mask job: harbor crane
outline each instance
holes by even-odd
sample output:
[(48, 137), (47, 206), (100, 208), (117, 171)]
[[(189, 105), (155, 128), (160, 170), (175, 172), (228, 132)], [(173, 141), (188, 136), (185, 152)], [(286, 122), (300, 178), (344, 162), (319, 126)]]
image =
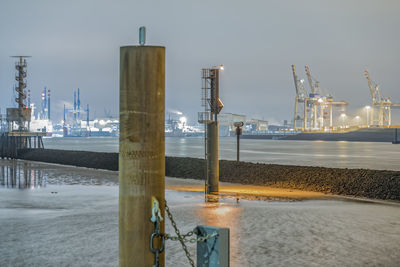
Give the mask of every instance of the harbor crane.
[[(294, 130), (302, 129), (306, 129), (307, 119), (306, 108), (304, 102), (305, 104), (305, 100), (307, 97), (307, 90), (305, 86), (304, 85), (304, 80), (299, 80), (299, 79), (296, 73), (295, 65), (292, 65), (292, 69), (295, 87), (296, 92), (295, 105), (293, 125)], [(302, 127), (298, 127), (297, 121), (298, 122), (302, 123)]]
[[(319, 82), (314, 79), (315, 81), (315, 86), (313, 83), (313, 78), (311, 75), (311, 73), (308, 65), (305, 65), (305, 70), (308, 80), (310, 86), (311, 92), (309, 95), (309, 108), (310, 106), (312, 112), (311, 115), (312, 120), (314, 129), (318, 128), (322, 128), (322, 124), (320, 121), (320, 127), (318, 127), (318, 117), (317, 112), (318, 114), (318, 109), (319, 107), (322, 113), (323, 111), (323, 106), (319, 105), (322, 103), (321, 95), (321, 91), (319, 87)], [(321, 120), (322, 116), (320, 116)]]
[[(306, 73), (311, 90), (309, 94), (308, 93), (303, 79), (299, 79), (296, 72), (295, 65), (292, 65), (292, 69), (296, 93), (294, 116), (294, 130), (312, 131), (331, 130), (333, 129), (333, 106), (340, 106), (342, 113), (348, 104), (346, 101), (333, 101), (333, 97), (331, 95), (323, 96), (322, 95), (319, 81), (312, 77), (309, 66), (305, 66)], [(327, 115), (329, 115), (329, 126), (324, 125), (324, 120), (327, 119)], [(302, 123), (302, 127), (299, 127), (298, 121)], [(329, 112), (324, 110), (329, 109)], [(305, 108), (302, 111), (301, 108)]]
[[(366, 123), (369, 125), (377, 125), (381, 127), (388, 126), (388, 128), (391, 124), (391, 108), (400, 108), (400, 104), (393, 104), (389, 97), (384, 97), (381, 93), (379, 86), (371, 80), (368, 70), (365, 70), (364, 74), (368, 82), (368, 86), (369, 88), (372, 100), (371, 111), (370, 121)], [(378, 111), (378, 116), (374, 115), (376, 108)]]
[[(349, 104), (344, 101), (333, 101), (333, 96), (330, 94), (323, 96), (319, 81), (312, 77), (309, 66), (305, 65), (305, 70), (310, 86), (312, 93), (310, 93), (310, 100), (312, 104), (313, 110), (312, 108), (313, 114), (312, 115), (314, 129), (318, 129), (321, 130), (327, 127), (324, 122), (329, 114), (329, 129), (333, 129), (333, 107), (340, 107), (340, 111), (344, 113), (345, 107)], [(330, 111), (325, 111), (327, 109)], [(319, 110), (319, 115), (317, 114)]]

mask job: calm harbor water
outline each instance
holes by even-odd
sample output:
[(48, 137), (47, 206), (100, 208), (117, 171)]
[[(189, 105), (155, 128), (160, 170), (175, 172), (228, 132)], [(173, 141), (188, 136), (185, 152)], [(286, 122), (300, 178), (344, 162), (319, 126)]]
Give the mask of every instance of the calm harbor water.
[[(341, 141), (335, 142), (329, 141), (295, 141), (273, 140), (257, 140), (241, 139), (241, 152), (240, 156), (242, 161), (258, 162), (291, 165), (316, 166), (342, 168), (361, 168), (389, 170), (400, 170), (400, 145), (394, 145), (390, 143), (364, 142), (347, 142)], [(46, 148), (93, 151), (104, 152), (118, 152), (118, 138), (48, 138), (43, 140)], [(171, 156), (204, 158), (204, 138), (183, 138), (167, 137), (165, 141), (166, 145), (166, 155)], [(225, 137), (220, 139), (220, 159), (236, 160), (236, 138)]]
[[(218, 203), (204, 203), (203, 194), (192, 192), (166, 191), (166, 198), (182, 233), (190, 231), (197, 225), (213, 225), (230, 228), (231, 248), (231, 266), (387, 266), (392, 267), (398, 266), (400, 255), (400, 205), (344, 200), (315, 200), (291, 202), (240, 201), (240, 203), (229, 199), (223, 199)], [(118, 172), (97, 170), (33, 162), (0, 160), (0, 266), (118, 266)], [(178, 242), (166, 241), (166, 266), (189, 266), (184, 254)], [(173, 234), (173, 228), (167, 219), (165, 232)], [(188, 245), (191, 254), (195, 257), (195, 245)]]

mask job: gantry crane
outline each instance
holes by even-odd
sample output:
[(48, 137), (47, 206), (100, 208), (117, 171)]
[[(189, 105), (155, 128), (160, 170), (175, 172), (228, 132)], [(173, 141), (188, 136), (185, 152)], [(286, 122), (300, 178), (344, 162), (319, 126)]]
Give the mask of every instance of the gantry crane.
[(318, 128), (322, 128), (320, 122), (320, 127), (318, 127), (318, 117), (317, 112), (318, 114), (318, 109), (319, 107), (322, 113), (321, 101), (321, 94), (318, 81), (315, 81), (315, 85), (314, 85), (310, 70), (308, 65), (305, 66), (305, 71), (307, 76), (311, 91), (310, 95), (309, 93), (309, 98), (308, 105), (311, 109), (312, 113), (311, 114), (313, 126), (314, 129)]
[[(340, 107), (340, 111), (344, 113), (345, 107), (349, 104), (344, 101), (333, 101), (333, 96), (329, 94), (325, 96), (322, 95), (322, 91), (320, 87), (320, 83), (315, 78), (311, 76), (310, 68), (306, 64), (305, 69), (308, 79), (312, 92), (309, 96), (309, 98), (312, 104), (313, 110), (312, 108), (313, 113), (312, 115), (314, 127), (316, 129), (322, 130), (322, 129), (326, 128), (324, 121), (328, 118), (325, 116), (329, 114), (329, 129), (333, 129), (333, 107)], [(329, 109), (329, 112), (324, 110)], [(319, 112), (319, 118), (318, 115), (318, 110)]]
[[(389, 97), (382, 97), (380, 90), (379, 85), (372, 81), (371, 80), (368, 70), (365, 70), (365, 76), (368, 82), (369, 89), (371, 94), (372, 102), (371, 109), (370, 122), (368, 122), (368, 125), (391, 126), (391, 109), (393, 105)], [(375, 116), (374, 111), (376, 107), (378, 110), (378, 117)], [(396, 107), (399, 105), (395, 105)]]
[[(302, 129), (303, 131), (324, 130), (333, 130), (333, 106), (340, 106), (343, 113), (348, 103), (344, 101), (333, 101), (333, 97), (331, 95), (321, 96), (321, 89), (317, 80), (311, 76), (310, 68), (306, 65), (305, 68), (309, 84), (312, 92), (308, 94), (304, 84), (304, 80), (300, 80), (297, 75), (296, 70), (294, 65), (292, 65), (292, 69), (296, 93), (294, 116), (294, 130)], [(329, 113), (329, 126), (324, 126), (324, 120)], [(299, 127), (298, 122), (302, 121), (302, 127)], [(324, 110), (329, 109), (329, 112)], [(304, 109), (300, 111), (301, 107)]]
[[(293, 124), (294, 122), (293, 128), (294, 130), (303, 129), (303, 131), (306, 127), (307, 121), (307, 115), (306, 111), (305, 100), (307, 97), (307, 91), (305, 86), (304, 85), (304, 80), (299, 80), (299, 79), (296, 73), (295, 65), (292, 65), (292, 69), (295, 87), (296, 93), (295, 104), (294, 117)], [(302, 125), (302, 127), (298, 127), (297, 122), (300, 121)]]

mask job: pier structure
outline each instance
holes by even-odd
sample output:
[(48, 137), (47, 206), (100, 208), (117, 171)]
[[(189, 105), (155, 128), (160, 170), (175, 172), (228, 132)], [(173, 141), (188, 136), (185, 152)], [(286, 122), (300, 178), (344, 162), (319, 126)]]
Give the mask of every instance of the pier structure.
[(30, 132), (31, 110), (26, 103), (26, 93), (25, 89), (27, 86), (25, 79), (27, 75), (26, 69), (27, 65), (26, 59), (30, 56), (13, 56), (19, 59), (18, 60), (15, 65), (17, 72), (16, 77), (17, 85), (15, 88), (17, 94), (15, 100), (17, 104), (17, 108), (6, 108), (6, 115), (7, 129), (1, 132), (0, 139), (0, 158), (16, 158), (19, 149), (34, 148), (43, 148), (43, 142), (42, 137), (47, 135), (45, 132), (38, 133), (34, 132)]
[(219, 190), (219, 151), (218, 147), (219, 143), (218, 130), (218, 115), (221, 111), (223, 107), (223, 104), (219, 97), (219, 87), (220, 71), (224, 69), (223, 64), (215, 67), (202, 69), (202, 84), (201, 103), (204, 108), (204, 111), (198, 113), (198, 122), (205, 125), (205, 160), (206, 164), (205, 169), (205, 194), (218, 194)]

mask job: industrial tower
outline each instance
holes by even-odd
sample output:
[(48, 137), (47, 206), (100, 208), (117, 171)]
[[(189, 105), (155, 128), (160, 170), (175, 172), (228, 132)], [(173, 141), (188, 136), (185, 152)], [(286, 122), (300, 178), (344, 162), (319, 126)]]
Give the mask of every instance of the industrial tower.
[(15, 78), (18, 83), (15, 89), (17, 94), (15, 100), (17, 104), (17, 108), (7, 108), (7, 120), (10, 124), (9, 131), (13, 131), (13, 122), (16, 122), (18, 127), (18, 131), (29, 131), (29, 122), (31, 118), (31, 109), (26, 106), (25, 102), (26, 96), (25, 89), (27, 86), (25, 79), (27, 75), (26, 69), (27, 65), (26, 58), (29, 58), (31, 56), (13, 56), (13, 58), (17, 58), (20, 60), (16, 62), (15, 66), (17, 73)]
[(0, 134), (0, 158), (17, 158), (18, 151), (19, 149), (34, 148), (43, 148), (43, 144), (42, 137), (47, 135), (45, 132), (38, 133), (30, 132), (31, 110), (26, 104), (30, 102), (29, 98), (27, 99), (27, 93), (30, 96), (30, 90), (26, 93), (25, 89), (27, 86), (25, 79), (27, 75), (26, 69), (27, 65), (26, 59), (30, 56), (13, 56), (20, 60), (16, 62), (15, 66), (17, 73), (15, 78), (17, 82), (17, 86), (15, 86), (16, 95), (15, 100), (17, 104), (17, 108), (7, 108), (6, 118), (8, 125), (8, 131)]
[(39, 114), (40, 119), (46, 120), (46, 119), (50, 120), (50, 90), (45, 87), (42, 92), (41, 97), (41, 107), (40, 116)]
[[(64, 136), (90, 136), (89, 117), (89, 104), (86, 109), (81, 109), (80, 94), (80, 90), (78, 87), (78, 91), (74, 91), (74, 98), (73, 109), (67, 109), (65, 105), (64, 105), (63, 128), (63, 132)], [(82, 121), (86, 121), (86, 129), (82, 132)], [(86, 118), (84, 119), (81, 118), (82, 114), (86, 114)], [(67, 120), (70, 121), (69, 126), (67, 128)], [(72, 114), (72, 122), (70, 117), (69, 114)]]
[(201, 104), (204, 108), (204, 112), (199, 112), (198, 117), (198, 122), (204, 124), (205, 124), (205, 159), (206, 163), (205, 192), (207, 194), (219, 193), (219, 170), (218, 135), (218, 115), (223, 108), (223, 104), (219, 97), (219, 80), (220, 70), (224, 70), (221, 64), (220, 66), (206, 69), (202, 69), (202, 83)]

